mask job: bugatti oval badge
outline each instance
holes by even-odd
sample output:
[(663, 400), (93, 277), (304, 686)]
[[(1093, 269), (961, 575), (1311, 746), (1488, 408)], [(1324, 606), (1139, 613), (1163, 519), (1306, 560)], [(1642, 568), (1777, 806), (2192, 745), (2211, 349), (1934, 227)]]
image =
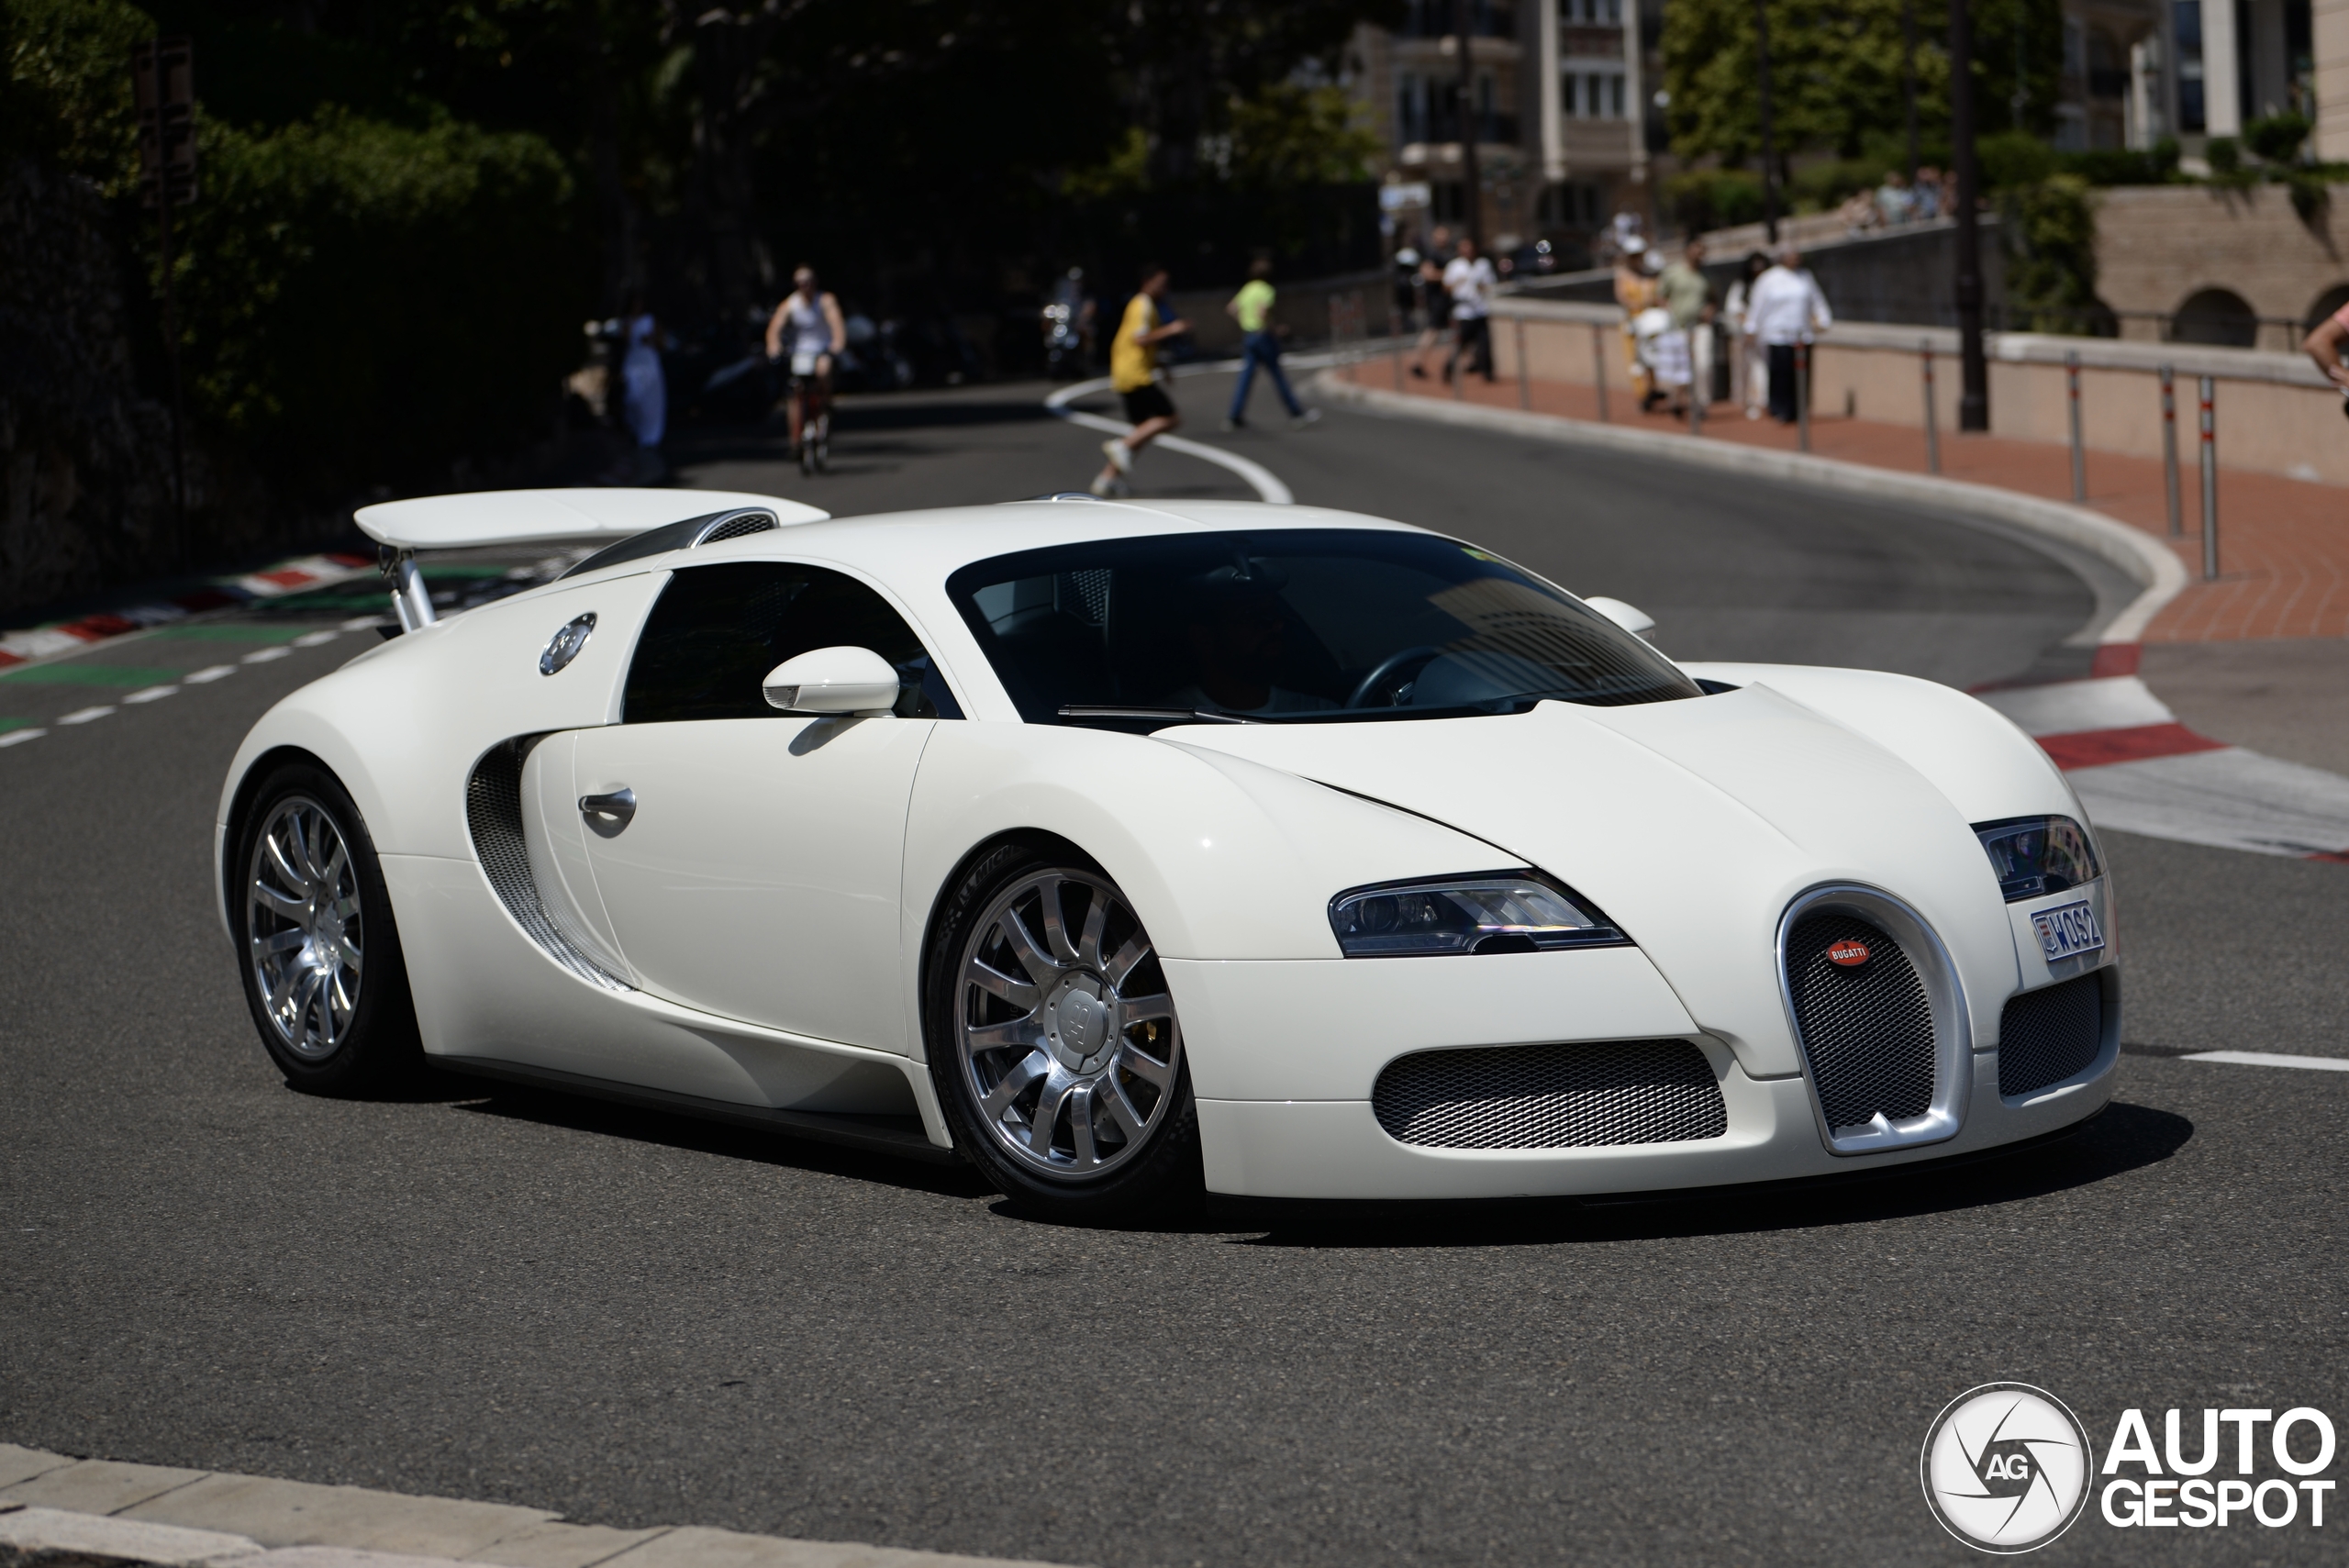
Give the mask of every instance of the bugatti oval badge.
[(552, 675), (566, 667), (584, 648), (596, 624), (596, 614), (589, 612), (572, 619), (556, 632), (544, 650), (539, 662), (541, 675)]
[(1853, 939), (1842, 939), (1832, 943), (1826, 951), (1826, 955), (1831, 962), (1842, 968), (1855, 968), (1866, 963), (1871, 956), (1871, 950), (1865, 942)]

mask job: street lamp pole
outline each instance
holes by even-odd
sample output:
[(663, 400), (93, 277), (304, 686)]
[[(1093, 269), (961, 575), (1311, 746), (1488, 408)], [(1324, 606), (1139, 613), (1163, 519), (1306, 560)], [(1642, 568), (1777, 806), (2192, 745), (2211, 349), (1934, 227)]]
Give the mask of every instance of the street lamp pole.
[(1755, 31), (1758, 101), (1765, 223), (1769, 244), (1775, 248), (1778, 240), (1778, 213), (1766, 6), (1768, 0), (1755, 0)]
[(1476, 133), (1472, 48), (1474, 9), (1477, 0), (1455, 0), (1455, 32), (1458, 58), (1458, 96), (1457, 128), (1460, 139), (1464, 231), (1477, 245), (1480, 252), (1484, 247), (1480, 180), (1476, 150)]
[(1981, 432), (1989, 429), (1987, 363), (1983, 333), (1983, 286), (1981, 271), (1971, 0), (1952, 0), (1950, 10), (1950, 70), (1957, 256), (1954, 298), (1959, 331), (1962, 377), (1957, 425), (1961, 431)]

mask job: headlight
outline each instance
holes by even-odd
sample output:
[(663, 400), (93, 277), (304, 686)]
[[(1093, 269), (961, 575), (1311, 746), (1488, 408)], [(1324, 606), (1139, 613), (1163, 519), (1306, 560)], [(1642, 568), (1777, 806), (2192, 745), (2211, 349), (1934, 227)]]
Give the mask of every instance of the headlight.
[(2009, 903), (2060, 892), (2092, 881), (2103, 873), (2091, 840), (2078, 823), (2066, 817), (2031, 817), (1973, 825), (1999, 880), (2002, 895)]
[(1567, 890), (1528, 870), (1376, 884), (1344, 891), (1330, 900), (1330, 921), (1341, 950), (1348, 958), (1532, 951), (1625, 942), (1623, 934)]

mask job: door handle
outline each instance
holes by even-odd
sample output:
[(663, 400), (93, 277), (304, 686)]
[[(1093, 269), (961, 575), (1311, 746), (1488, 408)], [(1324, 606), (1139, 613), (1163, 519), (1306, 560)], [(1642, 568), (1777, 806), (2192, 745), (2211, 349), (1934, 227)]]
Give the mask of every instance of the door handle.
[(579, 799), (578, 807), (589, 828), (600, 837), (614, 838), (628, 827), (637, 809), (637, 798), (632, 789), (625, 786), (608, 793), (585, 795)]

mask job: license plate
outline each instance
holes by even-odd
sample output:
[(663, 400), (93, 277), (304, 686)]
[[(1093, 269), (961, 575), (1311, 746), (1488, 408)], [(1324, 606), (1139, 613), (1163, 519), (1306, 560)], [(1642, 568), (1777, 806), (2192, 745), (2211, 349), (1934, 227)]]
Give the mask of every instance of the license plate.
[(2088, 902), (2084, 901), (2034, 913), (2032, 917), (2046, 960), (2051, 962), (2071, 956), (2101, 948), (2106, 941)]

